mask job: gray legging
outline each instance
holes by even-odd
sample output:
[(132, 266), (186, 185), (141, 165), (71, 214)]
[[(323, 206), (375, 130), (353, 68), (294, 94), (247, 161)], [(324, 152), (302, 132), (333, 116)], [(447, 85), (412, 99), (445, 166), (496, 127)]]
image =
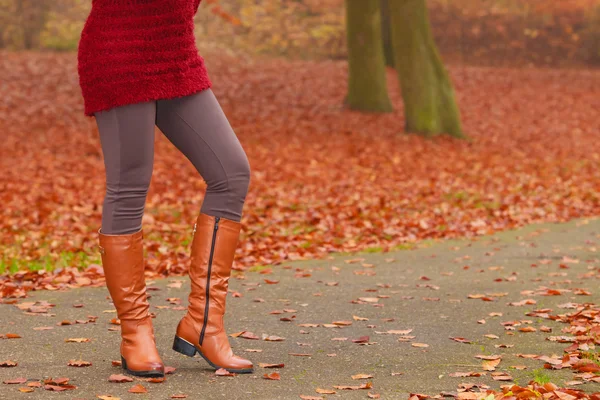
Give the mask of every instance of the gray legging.
[(184, 97), (136, 103), (94, 113), (99, 130), (106, 174), (106, 193), (103, 206), (101, 232), (105, 234), (127, 234), (136, 232), (141, 229), (145, 204), (153, 170), (154, 152), (154, 129), (156, 124), (163, 133), (191, 162), (208, 185), (201, 209), (201, 213), (240, 221), (250, 178), (250, 169), (247, 156), (212, 91), (208, 89)]

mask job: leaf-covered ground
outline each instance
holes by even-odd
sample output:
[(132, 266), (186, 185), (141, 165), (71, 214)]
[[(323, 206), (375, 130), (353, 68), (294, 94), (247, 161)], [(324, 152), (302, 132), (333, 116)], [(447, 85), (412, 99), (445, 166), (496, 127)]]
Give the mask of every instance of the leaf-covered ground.
[[(466, 132), (472, 137), (471, 143), (444, 138), (429, 140), (403, 133), (403, 114), (395, 72), (389, 71), (389, 85), (396, 111), (386, 115), (364, 114), (343, 109), (347, 69), (344, 61), (318, 62), (291, 62), (283, 60), (229, 58), (221, 54), (205, 54), (216, 93), (249, 157), (252, 171), (251, 182), (243, 217), (243, 230), (235, 267), (239, 269), (294, 259), (320, 257), (332, 251), (385, 250), (423, 239), (479, 235), (539, 221), (558, 221), (599, 214), (600, 71), (449, 67), (454, 82)], [(0, 276), (0, 296), (21, 296), (26, 288), (93, 284), (97, 276), (98, 253), (96, 247), (104, 190), (104, 167), (95, 119), (84, 117), (74, 54), (1, 52), (0, 56), (1, 96), (0, 101), (0, 237), (1, 270), (14, 273)], [(155, 162), (144, 222), (149, 268), (159, 276), (185, 273), (193, 222), (201, 206), (205, 185), (191, 164), (157, 129)], [(58, 279), (37, 270), (54, 268)]]
[(254, 362), (254, 374), (231, 374), (211, 368), (201, 357), (189, 358), (171, 350), (176, 326), (187, 309), (190, 280), (180, 277), (147, 281), (158, 352), (170, 372), (164, 379), (147, 379), (124, 376), (119, 361), (120, 322), (106, 288), (33, 292), (27, 299), (0, 299), (0, 399), (53, 399), (57, 390), (72, 399), (134, 400), (132, 393), (147, 393), (150, 399), (186, 398), (190, 400), (219, 398), (268, 400), (383, 399), (428, 400), (438, 399), (475, 400), (600, 400), (600, 292), (596, 291), (600, 270), (599, 258), (600, 218), (586, 218), (562, 224), (540, 224), (479, 238), (418, 245), (416, 250), (327, 257), (323, 260), (292, 262), (255, 272), (236, 272), (230, 281), (225, 324), (233, 352)]

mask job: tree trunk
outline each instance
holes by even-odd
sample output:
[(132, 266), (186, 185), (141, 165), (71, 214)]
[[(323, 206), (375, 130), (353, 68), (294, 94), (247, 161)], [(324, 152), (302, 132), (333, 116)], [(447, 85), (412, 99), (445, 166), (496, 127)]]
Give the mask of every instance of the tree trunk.
[(345, 102), (351, 109), (375, 112), (392, 112), (392, 106), (388, 95), (386, 74), (381, 32), (381, 20), (379, 0), (346, 0), (346, 15), (349, 69), (348, 92)]
[(394, 67), (395, 63), (393, 49), (392, 41), (391, 20), (390, 10), (389, 3), (390, 0), (381, 0), (380, 5), (381, 9), (382, 27), (382, 33), (384, 49), (384, 53), (386, 65), (390, 67)]
[(444, 133), (452, 136), (464, 138), (460, 120), (460, 113), (455, 100), (453, 87), (438, 52), (432, 36), (428, 12), (425, 0), (396, 0), (390, 3), (392, 20), (392, 30), (396, 68), (398, 72), (405, 109), (406, 131), (426, 135), (435, 135)]
[(23, 47), (26, 49), (33, 49), (39, 46), (40, 33), (44, 30), (46, 24), (51, 1), (47, 0), (38, 0), (34, 1), (30, 0), (17, 0), (17, 15), (19, 16), (21, 26), (23, 42)]

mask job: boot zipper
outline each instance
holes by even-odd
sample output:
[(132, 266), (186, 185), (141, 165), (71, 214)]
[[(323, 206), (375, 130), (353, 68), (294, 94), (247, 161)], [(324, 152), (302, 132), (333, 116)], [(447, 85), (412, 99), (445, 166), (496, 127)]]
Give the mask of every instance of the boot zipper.
[(212, 240), (211, 248), (209, 258), (207, 274), (206, 294), (205, 295), (206, 298), (205, 305), (204, 317), (202, 330), (200, 335), (199, 344), (202, 345), (207, 323), (209, 311), (209, 302), (210, 284), (211, 270), (214, 251), (219, 220), (220, 220), (220, 217), (215, 217), (215, 221)]

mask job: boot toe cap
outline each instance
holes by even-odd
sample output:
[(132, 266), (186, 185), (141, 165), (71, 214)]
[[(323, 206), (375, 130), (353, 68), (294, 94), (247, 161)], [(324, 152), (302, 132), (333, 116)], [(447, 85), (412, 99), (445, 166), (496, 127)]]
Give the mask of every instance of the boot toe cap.
[(152, 371), (159, 371), (164, 373), (164, 364), (161, 362), (151, 362), (150, 364), (149, 362), (149, 367), (148, 369)]
[(253, 364), (250, 360), (235, 356), (235, 362), (236, 368), (241, 369), (248, 369), (253, 368)]

